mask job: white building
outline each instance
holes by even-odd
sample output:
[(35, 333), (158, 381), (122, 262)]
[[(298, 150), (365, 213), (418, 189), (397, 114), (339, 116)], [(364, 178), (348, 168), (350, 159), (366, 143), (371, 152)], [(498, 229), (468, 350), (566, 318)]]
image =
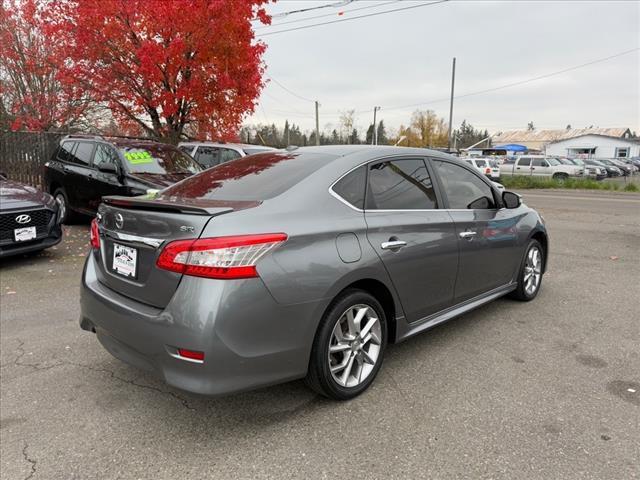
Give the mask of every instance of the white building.
[(553, 142), (546, 145), (545, 154), (552, 155), (575, 157), (604, 158), (627, 158), (640, 156), (640, 139), (632, 139), (596, 134), (587, 134)]

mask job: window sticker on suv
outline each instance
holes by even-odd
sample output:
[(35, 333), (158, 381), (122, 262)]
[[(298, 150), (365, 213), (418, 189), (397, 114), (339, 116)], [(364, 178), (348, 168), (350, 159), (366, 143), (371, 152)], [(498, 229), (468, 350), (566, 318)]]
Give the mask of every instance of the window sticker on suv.
[(148, 151), (142, 150), (143, 151), (128, 152), (124, 152), (124, 156), (127, 161), (133, 165), (144, 164), (153, 162), (153, 158)]

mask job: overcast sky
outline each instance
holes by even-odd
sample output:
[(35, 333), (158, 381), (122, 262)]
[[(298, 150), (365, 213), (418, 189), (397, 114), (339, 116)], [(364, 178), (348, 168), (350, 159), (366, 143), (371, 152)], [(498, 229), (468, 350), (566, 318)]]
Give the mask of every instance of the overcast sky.
[[(452, 57), (457, 57), (456, 96), (525, 80), (579, 65), (640, 47), (640, 1), (454, 1), (301, 30), (261, 36), (269, 32), (422, 4), (429, 1), (356, 0), (340, 7), (330, 7), (273, 19), (273, 26), (265, 27), (256, 22), (256, 33), (268, 46), (264, 59), (269, 75), (297, 95), (320, 101), (320, 128), (328, 130), (338, 126), (339, 111), (357, 110), (356, 123), (361, 135), (372, 120), (374, 104), (383, 107), (378, 114), (390, 128), (408, 123), (412, 111), (418, 108), (434, 110), (440, 116), (448, 118), (448, 99), (450, 86)], [(454, 127), (465, 119), (476, 127), (494, 131), (525, 128), (530, 120), (539, 128), (589, 127), (628, 127), (640, 132), (640, 50), (622, 56), (530, 83), (455, 100), (454, 105)], [(286, 118), (307, 130), (314, 128), (314, 103), (296, 97), (271, 80), (264, 90), (255, 113), (244, 123), (283, 123)], [(337, 0), (280, 1), (268, 7), (270, 14), (341, 2)], [(306, 21), (297, 20), (319, 15), (331, 15)], [(419, 107), (391, 108), (425, 102)]]

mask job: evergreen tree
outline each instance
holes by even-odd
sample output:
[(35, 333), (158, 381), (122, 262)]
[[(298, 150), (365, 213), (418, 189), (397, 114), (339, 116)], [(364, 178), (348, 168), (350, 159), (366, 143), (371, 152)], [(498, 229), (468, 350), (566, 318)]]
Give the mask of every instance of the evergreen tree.
[(387, 135), (383, 120), (380, 120), (377, 127), (377, 143), (380, 145), (385, 145), (389, 143), (389, 138), (388, 140)]
[(368, 144), (373, 144), (373, 138), (374, 128), (373, 124), (370, 124), (366, 132), (365, 139), (365, 143)]

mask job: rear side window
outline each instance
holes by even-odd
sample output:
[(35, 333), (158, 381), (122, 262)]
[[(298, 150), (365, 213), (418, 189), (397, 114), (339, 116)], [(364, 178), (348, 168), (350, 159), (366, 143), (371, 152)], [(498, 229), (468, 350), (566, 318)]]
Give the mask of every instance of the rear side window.
[(72, 156), (70, 161), (77, 164), (87, 166), (90, 164), (93, 151), (94, 147), (94, 143), (84, 142), (78, 142), (75, 150)]
[(443, 189), (447, 197), (450, 209), (490, 209), (495, 208), (495, 202), (491, 188), (476, 175), (465, 168), (448, 162), (434, 161), (435, 166)]
[(63, 142), (60, 147), (57, 156), (59, 160), (67, 162), (72, 162), (73, 158), (72, 153), (75, 147), (76, 143), (74, 142)]
[(220, 163), (222, 163), (240, 158), (242, 155), (238, 152), (232, 149), (222, 148), (224, 149), (220, 149)]
[(178, 149), (187, 154), (191, 156), (192, 155), (193, 147), (189, 146), (181, 145), (183, 146), (178, 146)]
[(270, 199), (286, 191), (326, 164), (334, 157), (324, 154), (285, 152), (276, 152), (254, 155), (240, 158), (232, 162), (225, 163), (196, 175), (163, 190), (161, 198), (171, 197), (210, 200), (237, 200), (258, 201)]
[(362, 166), (351, 172), (338, 181), (332, 188), (333, 191), (348, 203), (359, 209), (364, 209), (364, 205), (366, 185), (366, 167)]
[(197, 148), (195, 158), (199, 164), (206, 168), (208, 168), (216, 165), (221, 162), (219, 162), (219, 152), (217, 148), (211, 147), (201, 146)]
[(531, 158), (520, 158), (518, 162), (518, 166), (530, 166), (531, 164)]
[(407, 159), (382, 162), (370, 166), (368, 183), (369, 193), (367, 197), (367, 208), (374, 210), (434, 209), (438, 208), (435, 192), (428, 172), (425, 163), (422, 159)]

